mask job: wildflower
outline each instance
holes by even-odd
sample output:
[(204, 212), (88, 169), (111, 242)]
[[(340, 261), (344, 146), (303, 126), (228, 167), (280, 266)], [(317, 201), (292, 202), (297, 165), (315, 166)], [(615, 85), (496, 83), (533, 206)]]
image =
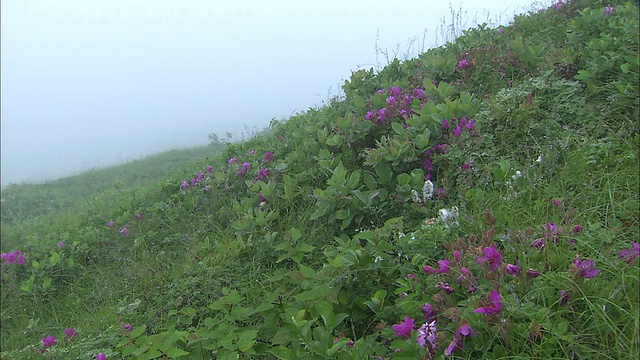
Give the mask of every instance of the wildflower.
[(573, 233), (578, 233), (582, 231), (583, 227), (581, 225), (577, 225), (573, 227), (571, 231)]
[(432, 162), (429, 157), (425, 157), (423, 160), (423, 169), (428, 172), (432, 170), (433, 166)]
[(106, 360), (107, 358), (105, 354), (103, 353), (99, 353), (98, 355), (97, 353), (96, 360)]
[(434, 152), (443, 154), (447, 153), (448, 149), (448, 144), (437, 144), (432, 147), (432, 149)]
[(392, 329), (396, 332), (393, 336), (400, 336), (406, 338), (410, 338), (413, 330), (414, 324), (414, 320), (408, 316), (406, 316), (404, 321), (399, 324), (392, 325)]
[(412, 201), (416, 203), (420, 203), (421, 201), (418, 192), (414, 189), (411, 190), (412, 197)]
[(437, 285), (436, 286), (436, 287), (443, 290), (447, 293), (453, 293), (455, 290), (447, 283), (441, 283)]
[(462, 256), (460, 252), (458, 250), (454, 250), (456, 251), (453, 251), (453, 256), (456, 261), (456, 262), (460, 262), (462, 260)]
[(447, 197), (447, 195), (445, 189), (443, 187), (439, 187), (441, 188), (438, 188), (437, 193), (438, 198), (439, 198), (443, 199)]
[(15, 251), (8, 253), (2, 253), (0, 256), (1, 258), (6, 260), (8, 266), (9, 265), (13, 264), (24, 265), (26, 262), (26, 257), (22, 254), (20, 250), (15, 250)]
[(470, 119), (466, 125), (464, 127), (468, 130), (472, 130), (475, 124), (474, 119)]
[(482, 264), (482, 262), (487, 261), (489, 264), (492, 271), (496, 270), (500, 265), (502, 261), (502, 256), (498, 250), (493, 247), (485, 247), (483, 251), (485, 256), (478, 258), (478, 264)]
[[(189, 184), (187, 180), (184, 180), (181, 185), (181, 189), (184, 190), (186, 190), (189, 186)], [(112, 226), (111, 224), (110, 226)]]
[(202, 190), (205, 192), (207, 192), (211, 191), (211, 188), (209, 186), (205, 186)]
[(508, 81), (508, 87), (512, 87), (513, 85), (513, 80), (512, 79)]
[(639, 256), (640, 250), (640, 246), (638, 242), (632, 242), (632, 249), (624, 249), (619, 251), (618, 256), (621, 259), (626, 262), (630, 264), (636, 260)]
[(274, 160), (273, 151), (268, 151), (264, 153), (262, 162), (265, 163), (267, 163)]
[(365, 120), (371, 120), (375, 114), (373, 111), (368, 111), (365, 116)]
[(431, 199), (433, 195), (434, 191), (434, 185), (432, 181), (430, 180), (426, 180), (423, 186), (423, 198), (424, 202)]
[(466, 283), (467, 292), (471, 294), (476, 292), (477, 288), (477, 283), (476, 279), (468, 268), (464, 267), (460, 267), (461, 274), (457, 280), (458, 284)]
[(133, 330), (132, 326), (128, 323), (124, 325), (124, 329), (128, 331), (132, 331)]
[(128, 229), (126, 226), (120, 230), (120, 232), (122, 235), (123, 236), (127, 236), (128, 230)]
[(77, 332), (72, 328), (66, 328), (64, 332), (65, 334), (65, 340), (70, 341), (74, 339), (74, 338), (78, 336)]
[(530, 244), (531, 247), (535, 247), (539, 249), (537, 250), (542, 250), (546, 245), (544, 238), (539, 238), (535, 240)]
[(531, 278), (535, 278), (541, 275), (541, 273), (535, 270), (531, 269), (527, 270), (527, 275), (531, 277)]
[(490, 304), (486, 306), (475, 309), (474, 312), (478, 313), (487, 314), (485, 315), (495, 314), (499, 313), (502, 309), (503, 305), (501, 301), (501, 296), (496, 290), (492, 290), (489, 296)]
[(468, 61), (465, 59), (461, 59), (456, 66), (456, 69), (463, 69), (468, 67), (469, 65)]
[(425, 319), (428, 322), (434, 321), (436, 319), (437, 315), (435, 310), (431, 304), (429, 303), (426, 303), (420, 307), (423, 311)]
[(604, 8), (604, 15), (610, 15), (614, 13), (615, 11), (614, 7), (613, 7), (610, 5), (609, 5)]
[(442, 122), (441, 128), (446, 130), (447, 129), (448, 129), (450, 125), (449, 126), (449, 121), (447, 119), (443, 119)]
[(136, 219), (141, 219), (142, 218), (142, 214), (140, 213), (138, 213), (135, 215)]
[(462, 170), (467, 170), (471, 168), (471, 164), (469, 163), (465, 163), (460, 166), (461, 171)]
[[(450, 209), (452, 210), (446, 209), (444, 208), (439, 210), (439, 216), (442, 221), (449, 227), (451, 225), (458, 225), (459, 213), (459, 212), (458, 208), (454, 206)], [(438, 192), (438, 196), (441, 197), (441, 193), (443, 194), (445, 189), (439, 188)]]
[(414, 88), (413, 93), (413, 95), (414, 97), (420, 99), (418, 100), (422, 100), (425, 98), (425, 94), (423, 89), (419, 88)]
[(553, 4), (553, 8), (556, 12), (557, 11), (561, 9), (563, 5), (562, 0), (557, 1), (559, 2)]
[(248, 153), (250, 155), (254, 155), (256, 154), (256, 150), (255, 149), (251, 149)]
[(386, 100), (387, 104), (393, 104), (397, 102), (397, 101), (394, 96), (388, 96)]
[(412, 280), (416, 280), (417, 278), (415, 274), (411, 273), (409, 273), (408, 275), (407, 273), (407, 278)]
[(502, 26), (498, 28), (498, 34), (501, 35), (502, 35), (504, 31), (504, 26), (503, 28)]
[(558, 235), (562, 232), (560, 228), (558, 228), (556, 224), (553, 223), (543, 224), (543, 230), (549, 232), (543, 232), (543, 236), (547, 239), (556, 242), (558, 238)]
[(50, 347), (56, 344), (56, 337), (50, 335), (42, 339), (43, 344), (45, 348)]
[(64, 241), (61, 241), (57, 243), (57, 247), (60, 248), (64, 246), (65, 245)]
[(458, 126), (453, 130), (453, 133), (452, 133), (454, 137), (460, 137), (462, 132), (461, 128), (462, 127)]
[(562, 207), (563, 205), (562, 201), (558, 199), (552, 199), (551, 202), (557, 207)]
[(455, 332), (453, 340), (445, 350), (445, 356), (450, 356), (454, 350), (463, 348), (463, 343), (462, 338), (470, 336), (477, 336), (477, 333), (467, 324), (463, 324), (465, 325), (460, 326), (458, 330)]
[(519, 266), (511, 264), (507, 264), (506, 269), (509, 274), (515, 277), (517, 277), (520, 272), (520, 270)]
[(191, 182), (190, 180), (192, 186), (194, 186), (198, 183), (197, 182), (195, 178), (191, 178)]
[(423, 326), (418, 329), (418, 335), (416, 340), (421, 347), (425, 347), (425, 345), (429, 344), (429, 348), (434, 351), (437, 347), (437, 334), (438, 330), (436, 326), (436, 319), (431, 321), (425, 322)]
[(266, 178), (270, 173), (270, 170), (268, 169), (259, 169), (258, 174), (258, 178), (262, 180)]
[(228, 164), (231, 164), (229, 165), (237, 163), (239, 161), (235, 158), (231, 158), (227, 160)]
[(466, 117), (462, 117), (459, 122), (458, 128), (459, 127), (461, 128), (466, 127), (467, 123), (467, 121)]
[(430, 266), (424, 266), (423, 270), (427, 275), (436, 274), (448, 273), (450, 269), (449, 265), (449, 261), (450, 260), (446, 259), (444, 260), (440, 260), (438, 261), (439, 267), (439, 269), (435, 269)]
[(573, 260), (573, 265), (575, 265), (575, 271), (577, 277), (590, 278), (597, 276), (600, 270), (595, 267), (595, 261), (588, 259), (581, 260), (577, 258)]
[(206, 172), (211, 172), (213, 171), (213, 167), (211, 165), (207, 165), (206, 170)]
[(111, 227), (110, 228), (114, 226), (114, 222), (113, 221), (109, 221), (107, 225), (109, 226), (107, 227)]
[(560, 305), (562, 306), (566, 306), (571, 298), (572, 297), (572, 293), (569, 291), (564, 290), (560, 290)]

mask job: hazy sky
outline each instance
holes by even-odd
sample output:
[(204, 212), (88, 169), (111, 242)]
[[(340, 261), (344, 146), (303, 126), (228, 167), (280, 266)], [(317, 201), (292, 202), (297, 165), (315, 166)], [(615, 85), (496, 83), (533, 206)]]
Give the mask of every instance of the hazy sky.
[[(476, 1), (378, 0), (205, 1), (125, 0), (59, 0), (55, 1), (3, 0), (1, 16), (2, 63), (1, 68), (1, 183), (51, 179), (165, 150), (208, 143), (208, 134), (231, 132), (238, 138), (244, 127), (264, 129), (272, 118), (281, 119), (322, 103), (330, 89), (335, 96), (352, 71), (387, 64), (383, 55), (376, 56), (376, 46), (392, 50), (400, 44), (399, 56), (419, 54), (426, 29), (425, 50), (436, 43), (437, 26), (451, 19), (451, 9), (463, 9), (467, 28), (490, 17), (506, 25), (514, 15), (530, 9), (531, 0)], [(411, 48), (408, 41), (415, 37)]]

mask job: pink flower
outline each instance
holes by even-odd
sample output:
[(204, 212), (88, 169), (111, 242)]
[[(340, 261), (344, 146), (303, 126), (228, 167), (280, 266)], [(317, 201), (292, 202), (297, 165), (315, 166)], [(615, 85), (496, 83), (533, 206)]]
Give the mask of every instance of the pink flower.
[(637, 242), (632, 242), (632, 248), (630, 249), (624, 249), (619, 251), (618, 256), (621, 259), (626, 262), (630, 264), (631, 263), (638, 259), (640, 252), (640, 244)]
[(485, 256), (481, 257), (477, 260), (478, 264), (482, 264), (485, 260), (488, 262), (492, 271), (496, 270), (500, 265), (502, 261), (502, 256), (496, 248), (492, 247), (485, 247), (483, 251), (484, 251)]
[(56, 344), (56, 337), (50, 335), (42, 339), (43, 344), (45, 348), (50, 347)]
[(415, 274), (411, 273), (409, 273), (408, 275), (407, 273), (407, 278), (412, 280), (416, 280), (417, 278)]
[(268, 151), (264, 153), (263, 159), (263, 163), (267, 163), (274, 160), (273, 151)]
[(238, 162), (239, 161), (235, 158), (231, 158), (227, 160), (228, 164), (234, 164)]
[(9, 265), (13, 264), (24, 265), (26, 262), (26, 257), (21, 252), (21, 250), (14, 250), (13, 252), (7, 253), (2, 253), (0, 256), (1, 258), (6, 260), (8, 266)]
[(127, 236), (128, 232), (128, 227), (126, 226), (120, 230), (120, 232), (122, 235), (123, 236)]
[(211, 172), (213, 171), (213, 167), (211, 165), (207, 165), (206, 170), (207, 172)]
[(446, 273), (450, 271), (449, 263), (449, 259), (444, 259), (446, 260), (442, 260), (438, 261), (439, 267), (439, 269), (435, 269), (430, 266), (426, 266), (422, 269), (427, 275), (436, 274)]
[(599, 274), (600, 270), (595, 267), (595, 261), (588, 259), (581, 260), (577, 257), (573, 262), (577, 269), (576, 276), (586, 278), (593, 278)]
[(396, 333), (394, 336), (400, 336), (406, 338), (410, 338), (414, 327), (414, 320), (408, 316), (406, 316), (405, 321), (398, 324), (393, 325), (392, 328)]
[(77, 332), (72, 328), (66, 328), (64, 332), (65, 334), (65, 340), (70, 341), (74, 339), (74, 338), (78, 336)]
[(501, 296), (496, 290), (492, 290), (489, 296), (490, 305), (483, 307), (478, 308), (473, 311), (477, 313), (482, 313), (487, 315), (499, 313), (502, 309), (503, 305), (501, 301)]
[(96, 360), (107, 360), (107, 358), (105, 354), (103, 353), (99, 353), (98, 355), (97, 353)]

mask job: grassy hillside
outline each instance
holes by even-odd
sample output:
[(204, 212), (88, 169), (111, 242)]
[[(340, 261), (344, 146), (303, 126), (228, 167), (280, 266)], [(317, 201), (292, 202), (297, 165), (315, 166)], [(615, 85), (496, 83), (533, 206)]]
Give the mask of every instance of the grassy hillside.
[(270, 130), (245, 142), (230, 145), (208, 159), (196, 154), (186, 171), (161, 171), (150, 178), (132, 164), (116, 186), (113, 178), (96, 187), (101, 175), (89, 174), (40, 186), (15, 186), (2, 192), (2, 288), (1, 357), (15, 359), (51, 358), (212, 359), (431, 359), (452, 356), (462, 358), (636, 359), (639, 353), (638, 235), (639, 203), (638, 9), (635, 3), (576, 0), (514, 18), (509, 27), (468, 29), (458, 40), (406, 61), (394, 61), (379, 72), (359, 70), (343, 85), (344, 97), (270, 125)]

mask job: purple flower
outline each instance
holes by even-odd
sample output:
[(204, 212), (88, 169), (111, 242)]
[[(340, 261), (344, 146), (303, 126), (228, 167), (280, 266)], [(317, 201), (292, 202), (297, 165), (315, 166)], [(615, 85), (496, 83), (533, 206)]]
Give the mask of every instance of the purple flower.
[(493, 247), (485, 247), (483, 251), (485, 256), (478, 258), (478, 264), (482, 264), (485, 260), (488, 262), (492, 271), (496, 270), (500, 265), (502, 261), (502, 256), (498, 250)]
[(393, 96), (388, 96), (386, 100), (387, 104), (392, 104), (397, 102), (396, 98)]
[(43, 344), (45, 348), (50, 347), (56, 344), (56, 337), (50, 335), (42, 339)]
[(581, 225), (577, 225), (573, 227), (571, 231), (573, 233), (578, 233), (582, 231), (583, 227)]
[(573, 262), (577, 269), (576, 276), (586, 278), (592, 278), (598, 275), (598, 273), (601, 271), (595, 267), (595, 261), (588, 259), (581, 260), (577, 257)]
[(414, 327), (414, 320), (408, 316), (406, 316), (405, 321), (398, 324), (393, 325), (392, 328), (396, 333), (394, 336), (400, 336), (406, 338), (410, 338)]
[(109, 226), (107, 227), (113, 227), (114, 226), (114, 222), (113, 221), (109, 221), (107, 225)]
[(120, 232), (122, 235), (123, 236), (127, 236), (128, 230), (129, 229), (125, 226), (124, 228), (120, 230)]
[(468, 130), (472, 130), (475, 124), (474, 119), (470, 119), (466, 125), (464, 127)]
[(191, 178), (191, 185), (195, 186), (197, 182), (195, 178)]
[(527, 275), (531, 277), (531, 278), (535, 278), (541, 275), (541, 273), (535, 270), (531, 269), (527, 270)]
[(448, 149), (448, 144), (437, 144), (432, 147), (433, 152), (443, 154), (447, 153)]
[(239, 169), (236, 173), (237, 176), (240, 177), (244, 176), (246, 171), (242, 169)]
[(2, 253), (0, 256), (1, 258), (6, 260), (8, 266), (9, 265), (13, 264), (24, 265), (26, 262), (26, 258), (21, 252), (21, 250), (14, 250), (13, 252), (7, 253)]
[(453, 131), (453, 133), (452, 133), (454, 137), (460, 137), (462, 132), (462, 130), (460, 126), (457, 126)]
[(437, 334), (438, 330), (436, 326), (436, 320), (434, 320), (425, 322), (423, 326), (418, 329), (418, 335), (416, 340), (421, 347), (425, 347), (428, 342), (430, 350), (435, 350), (437, 347)]
[(456, 262), (460, 262), (462, 260), (462, 256), (460, 252), (461, 251), (456, 250), (454, 251), (453, 252), (453, 256), (456, 261)]
[[(181, 185), (181, 189), (184, 190), (186, 190), (189, 186), (189, 184), (187, 180), (184, 180)], [(113, 222), (110, 222), (111, 226), (110, 224), (111, 227)]]
[(433, 166), (432, 161), (427, 157), (423, 159), (423, 169), (428, 172), (432, 170)]
[(206, 172), (211, 172), (213, 171), (213, 167), (211, 165), (207, 165), (206, 170)]
[(508, 82), (508, 86), (511, 87), (513, 86), (513, 81), (511, 78)]
[(417, 278), (415, 274), (411, 273), (407, 274), (407, 279), (416, 280), (417, 280)]
[(57, 247), (60, 248), (64, 246), (65, 245), (64, 241), (61, 241), (57, 243)]
[(140, 213), (138, 213), (135, 215), (136, 219), (141, 219), (142, 218), (142, 214)]
[(453, 293), (455, 290), (447, 283), (441, 283), (437, 285), (436, 286), (436, 287), (443, 290), (447, 293)]
[(267, 163), (274, 160), (274, 158), (273, 151), (268, 151), (264, 153), (262, 162), (265, 163)]
[(546, 242), (545, 242), (544, 238), (539, 238), (535, 240), (530, 244), (531, 247), (535, 247), (541, 250), (546, 246)]
[(638, 242), (632, 242), (632, 249), (624, 249), (619, 251), (618, 256), (621, 259), (626, 262), (630, 264), (636, 260), (639, 256), (640, 250), (640, 246)]
[(447, 197), (447, 196), (446, 192), (444, 188), (440, 187), (437, 191), (437, 197), (443, 199)]
[(258, 179), (262, 180), (266, 178), (270, 173), (270, 170), (268, 169), (259, 169), (258, 174)]
[(248, 154), (251, 155), (255, 155), (256, 153), (255, 149), (253, 149), (249, 151)]
[(420, 88), (414, 88), (413, 93), (413, 95), (414, 97), (420, 99), (418, 100), (423, 100), (425, 96), (424, 90)]
[(375, 92), (378, 94), (383, 94), (384, 92), (384, 90), (382, 89), (380, 89)]
[(469, 65), (468, 61), (465, 59), (463, 59), (459, 61), (456, 67), (456, 69), (463, 69), (468, 67)]
[(228, 164), (234, 164), (238, 162), (239, 161), (235, 158), (231, 158), (227, 160)]
[(263, 202), (267, 202), (267, 200), (264, 196), (259, 193), (258, 196), (261, 203)]
[(461, 128), (466, 127), (467, 123), (467, 121), (466, 117), (462, 117), (459, 122), (458, 126)]
[(241, 169), (246, 171), (250, 169), (251, 168), (251, 164), (247, 162), (244, 162), (241, 167)]
[(74, 339), (74, 338), (78, 336), (77, 332), (72, 328), (66, 328), (64, 332), (65, 334), (65, 340), (70, 341)]
[(474, 310), (474, 312), (488, 315), (493, 314), (499, 313), (502, 309), (503, 305), (501, 301), (501, 296), (496, 290), (492, 290), (489, 296), (490, 305), (478, 308)]
[(128, 323), (124, 325), (124, 329), (128, 331), (132, 331), (133, 330), (132, 326)]
[(506, 269), (509, 274), (515, 277), (519, 276), (520, 270), (519, 266), (511, 264), (507, 264)]
[(461, 171), (462, 170), (467, 170), (471, 168), (471, 164), (469, 163), (465, 163), (460, 166)]
[(428, 322), (434, 321), (436, 319), (437, 315), (436, 311), (430, 303), (426, 303), (420, 307), (423, 310), (425, 319)]
[(559, 0), (557, 3), (553, 4), (553, 8), (556, 12), (557, 11), (561, 9), (563, 5), (562, 0)]
[(504, 30), (504, 28), (503, 27), (499, 27), (498, 30), (498, 34), (501, 35), (503, 34)]
[(375, 114), (373, 111), (368, 111), (365, 116), (365, 120), (372, 120)]
[(465, 325), (460, 326), (458, 330), (455, 332), (453, 340), (445, 350), (445, 356), (450, 356), (454, 350), (463, 348), (463, 343), (462, 338), (470, 336), (477, 336), (477, 333), (467, 324), (463, 324)]
[(446, 130), (447, 128), (448, 130), (450, 125), (448, 120), (447, 119), (443, 119), (442, 122), (441, 128)]
[(609, 5), (604, 8), (604, 15), (610, 15), (614, 13), (615, 11), (614, 7), (613, 7), (610, 5)]
[(105, 354), (103, 353), (99, 353), (98, 355), (97, 353), (96, 360), (107, 360), (107, 358)]
[(560, 305), (562, 306), (566, 306), (571, 298), (572, 297), (572, 293), (569, 291), (564, 290), (560, 290)]
[(562, 207), (563, 205), (562, 201), (558, 199), (552, 199), (551, 202), (557, 207)]
[(423, 271), (428, 275), (435, 274), (448, 273), (450, 269), (449, 265), (449, 261), (450, 260), (446, 259), (444, 260), (440, 260), (438, 261), (439, 267), (439, 269), (435, 269), (430, 266), (424, 266)]

